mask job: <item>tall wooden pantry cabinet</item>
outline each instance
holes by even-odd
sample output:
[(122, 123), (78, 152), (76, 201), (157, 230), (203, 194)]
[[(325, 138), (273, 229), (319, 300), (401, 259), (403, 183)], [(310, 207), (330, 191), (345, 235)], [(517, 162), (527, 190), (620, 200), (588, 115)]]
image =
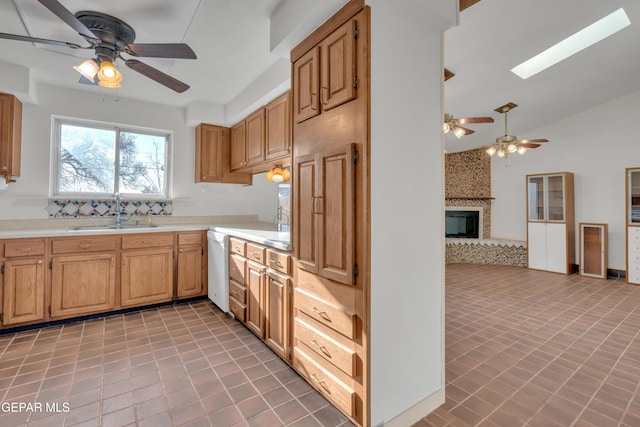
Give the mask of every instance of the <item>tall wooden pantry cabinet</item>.
[(566, 274), (572, 274), (575, 259), (574, 192), (574, 174), (569, 172), (530, 175), (526, 176), (527, 194), (527, 244), (528, 268)]
[(627, 258), (626, 273), (627, 283), (634, 284), (640, 284), (640, 167), (636, 168), (626, 168), (626, 225), (627, 247)]
[(317, 30), (291, 51), (293, 120), (292, 241), (294, 257), (294, 289), (292, 295), (292, 366), (312, 385), (356, 425), (369, 426), (368, 324), (369, 318), (367, 299), (369, 280), (369, 148), (369, 34), (370, 10), (362, 0), (352, 0)]

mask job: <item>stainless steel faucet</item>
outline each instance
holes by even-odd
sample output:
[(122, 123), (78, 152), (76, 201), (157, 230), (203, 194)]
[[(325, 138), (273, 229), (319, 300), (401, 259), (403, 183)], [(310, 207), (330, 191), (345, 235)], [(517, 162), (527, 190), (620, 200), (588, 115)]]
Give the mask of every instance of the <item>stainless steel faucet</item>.
[(128, 217), (123, 219), (120, 215), (124, 214), (123, 210), (122, 210), (120, 193), (118, 191), (115, 195), (115, 204), (116, 202), (115, 211), (115, 224), (116, 228), (120, 227), (122, 220), (127, 221), (131, 218)]

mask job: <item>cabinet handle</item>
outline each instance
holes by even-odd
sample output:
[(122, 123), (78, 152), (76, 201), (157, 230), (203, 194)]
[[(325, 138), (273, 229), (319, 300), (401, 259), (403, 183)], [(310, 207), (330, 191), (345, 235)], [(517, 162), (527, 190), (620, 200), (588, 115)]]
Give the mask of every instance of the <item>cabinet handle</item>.
[(318, 344), (318, 343), (315, 339), (311, 341), (311, 344), (323, 353), (328, 357), (331, 358), (331, 354), (330, 353), (326, 348), (325, 346)]
[(78, 246), (82, 249), (87, 249), (92, 247), (94, 245), (90, 244), (81, 244)]
[(43, 260), (38, 260), (37, 263), (39, 265), (43, 264)]
[(185, 251), (183, 249), (179, 249), (179, 253), (183, 253)]
[(313, 92), (311, 94), (311, 104), (310, 108), (315, 111), (319, 110), (317, 109), (315, 105), (314, 98), (317, 97), (317, 94)]
[(202, 178), (203, 180), (206, 179), (206, 176), (202, 176), (201, 180)]
[(319, 310), (318, 308), (314, 306), (314, 307), (311, 308), (311, 310), (323, 319), (329, 322), (331, 322), (331, 319), (328, 314), (324, 311)]
[(311, 373), (311, 378), (318, 384), (327, 391), (330, 391), (325, 382), (325, 381), (319, 379), (317, 375), (314, 372), (312, 375)]
[(282, 268), (283, 267), (283, 263), (282, 265), (278, 260), (271, 259), (270, 262), (278, 267)]
[(31, 247), (28, 247), (24, 248), (17, 248), (16, 251), (19, 252), (31, 252), (32, 250), (32, 248)]

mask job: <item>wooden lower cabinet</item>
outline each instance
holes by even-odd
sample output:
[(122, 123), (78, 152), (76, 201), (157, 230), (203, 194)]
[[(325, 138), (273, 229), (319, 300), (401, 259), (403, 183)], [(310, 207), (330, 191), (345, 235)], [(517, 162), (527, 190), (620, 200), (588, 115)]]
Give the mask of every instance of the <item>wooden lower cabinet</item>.
[(279, 251), (234, 237), (230, 239), (229, 275), (230, 287), (230, 309), (237, 319), (243, 322), (255, 335), (264, 340), (269, 347), (286, 361), (290, 361), (290, 322), (291, 312), (289, 295), (291, 291), (292, 281), (290, 274), (291, 257), (289, 253)]
[(272, 271), (268, 271), (266, 275), (265, 294), (264, 303), (265, 325), (264, 340), (281, 358), (288, 359), (289, 337), (289, 323), (290, 313), (288, 293), (291, 288), (291, 279), (287, 276)]
[(121, 288), (121, 307), (139, 306), (169, 301), (173, 298), (173, 247), (168, 247), (155, 248), (129, 251), (122, 253), (121, 278), (120, 284)]
[(45, 266), (43, 257), (36, 258), (23, 258), (7, 259), (4, 264), (4, 282), (2, 324), (11, 325), (45, 320)]
[(205, 248), (206, 233), (197, 232), (193, 233), (182, 233), (178, 234), (178, 241), (176, 283), (177, 298), (183, 298), (203, 295), (207, 289), (205, 285), (207, 272), (205, 266), (206, 253)]
[(103, 312), (113, 310), (116, 306), (115, 298), (116, 284), (116, 258), (115, 253), (94, 253), (90, 254), (65, 255), (53, 256), (51, 264), (52, 277), (51, 286), (51, 315), (53, 319), (60, 319)]

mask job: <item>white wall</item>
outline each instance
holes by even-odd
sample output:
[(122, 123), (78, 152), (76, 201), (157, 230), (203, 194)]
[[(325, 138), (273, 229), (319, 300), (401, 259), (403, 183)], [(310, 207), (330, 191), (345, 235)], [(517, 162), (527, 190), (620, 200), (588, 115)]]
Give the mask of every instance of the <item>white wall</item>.
[(442, 22), (434, 22), (433, 4), (415, 0), (392, 2), (385, 0), (367, 0), (371, 7), (372, 24), (371, 35), (371, 281), (370, 302), (371, 324), (371, 425), (376, 426), (382, 423), (405, 426), (417, 421), (444, 401), (443, 307), (444, 303), (444, 240), (443, 213), (444, 209), (442, 117), (441, 98), (442, 66), (440, 59)]
[[(125, 99), (126, 94), (106, 89), (103, 97), (72, 89), (41, 85), (38, 89), (38, 104), (23, 104), (22, 153), (21, 174), (16, 183), (10, 184), (6, 190), (0, 191), (0, 219), (47, 219), (46, 207), (49, 188), (51, 117), (57, 115), (173, 131), (173, 178), (174, 216), (257, 214), (261, 220), (271, 221), (276, 214), (277, 204), (277, 185), (267, 182), (263, 174), (254, 176), (254, 186), (244, 186), (232, 184), (194, 184), (195, 128), (186, 126), (184, 109)], [(113, 100), (114, 94), (120, 97), (118, 103)]]
[[(565, 171), (574, 173), (575, 183), (576, 248), (578, 248), (578, 222), (608, 223), (609, 231), (609, 268), (625, 270), (625, 167), (640, 167), (640, 147), (634, 134), (634, 128), (640, 115), (640, 92), (636, 92), (584, 112), (518, 136), (522, 138), (546, 138), (551, 141), (538, 149), (528, 151), (524, 156), (515, 155), (509, 156), (510, 162), (497, 158), (492, 160), (492, 188), (494, 198), (492, 212), (492, 237), (526, 240), (526, 205), (525, 178), (526, 174)], [(576, 263), (579, 255), (576, 249)]]

